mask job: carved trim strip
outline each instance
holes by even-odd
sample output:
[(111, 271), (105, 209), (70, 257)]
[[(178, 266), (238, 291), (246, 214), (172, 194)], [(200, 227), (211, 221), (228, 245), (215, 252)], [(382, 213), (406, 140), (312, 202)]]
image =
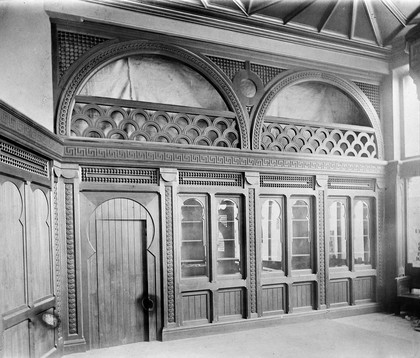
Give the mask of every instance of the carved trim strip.
[(257, 312), (257, 297), (256, 276), (257, 272), (256, 267), (256, 246), (255, 223), (255, 189), (251, 188), (249, 191), (249, 241), (250, 279), (250, 285), (251, 307), (251, 313)]
[(266, 175), (264, 174), (260, 176), (260, 186), (263, 187), (291, 188), (309, 188), (314, 189), (314, 176), (303, 176), (281, 175)]
[(247, 152), (243, 153), (240, 151), (228, 151), (231, 153), (204, 153), (191, 150), (186, 153), (185, 150), (167, 149), (159, 147), (159, 150), (149, 150), (141, 148), (137, 149), (96, 147), (81, 145), (79, 146), (66, 146), (64, 149), (65, 159), (77, 161), (79, 163), (84, 160), (107, 160), (111, 161), (115, 160), (131, 162), (140, 161), (149, 162), (153, 162), (159, 165), (171, 163), (171, 166), (176, 165), (207, 165), (213, 167), (224, 167), (231, 169), (234, 167), (242, 168), (247, 167), (252, 167), (256, 169), (271, 169), (269, 168), (283, 169), (343, 172), (359, 173), (375, 175), (384, 175), (385, 171), (384, 163), (380, 164), (364, 163), (340, 160), (330, 160), (315, 158), (303, 158), (299, 157), (293, 158), (296, 154), (292, 153), (287, 153), (287, 157), (283, 153), (270, 155), (267, 151), (262, 155)]
[(325, 289), (326, 291), (325, 274), (325, 236), (325, 213), (324, 209), (325, 201), (324, 194), (325, 196), (325, 191), (321, 189), (318, 193), (318, 234), (319, 256), (319, 269), (318, 278), (319, 290), (320, 294), (319, 301), (320, 305), (324, 305), (326, 302), (326, 294)]
[(238, 173), (224, 173), (216, 172), (194, 171), (179, 171), (179, 185), (187, 185), (210, 186), (226, 186), (243, 187), (243, 181), (242, 174)]
[(263, 97), (256, 110), (256, 114), (252, 134), (252, 149), (259, 149), (261, 144), (262, 131), (265, 114), (274, 97), (284, 88), (293, 84), (308, 81), (320, 81), (325, 82), (337, 87), (346, 93), (357, 103), (362, 107), (369, 119), (375, 131), (376, 140), (378, 148), (378, 158), (382, 159), (384, 155), (384, 146), (380, 122), (379, 118), (373, 106), (361, 89), (351, 82), (329, 73), (312, 70), (306, 71), (289, 71), (285, 72)]
[(241, 143), (242, 148), (246, 149), (249, 148), (249, 139), (247, 119), (248, 115), (242, 106), (237, 96), (231, 86), (226, 79), (212, 62), (181, 48), (160, 43), (136, 40), (122, 43), (114, 44), (102, 49), (90, 57), (79, 70), (74, 73), (61, 97), (58, 111), (57, 126), (57, 133), (63, 135), (69, 135), (69, 126), (74, 99), (82, 83), (93, 71), (106, 61), (123, 57), (131, 54), (148, 53), (160, 53), (183, 61), (200, 72), (205, 74), (225, 96), (236, 115), (240, 129)]
[(73, 188), (73, 184), (65, 184), (65, 196), (66, 218), (66, 237), (67, 259), (67, 272), (68, 298), (67, 296), (68, 304), (68, 322), (69, 334), (78, 334), (77, 309), (77, 298), (76, 275), (75, 241), (74, 234), (74, 211)]
[(168, 310), (168, 322), (171, 323), (175, 322), (175, 292), (174, 269), (174, 256), (173, 233), (173, 216), (172, 187), (168, 186), (165, 189), (165, 208), (166, 230), (166, 252), (167, 274), (167, 288)]
[(383, 280), (384, 272), (384, 266), (385, 268), (384, 261), (383, 248), (384, 244), (383, 239), (384, 241), (384, 209), (385, 211), (384, 202), (384, 190), (379, 188), (378, 197), (378, 212), (377, 216), (378, 220), (377, 246), (378, 253), (377, 255), (378, 259), (377, 268), (377, 279), (378, 287), (382, 287), (384, 284), (384, 278)]
[(82, 182), (107, 183), (139, 184), (158, 184), (158, 174), (157, 170), (151, 169), (139, 169), (115, 167), (82, 167)]
[(354, 178), (342, 177), (328, 177), (328, 189), (342, 189), (371, 190), (375, 190), (375, 179)]
[(17, 147), (4, 142), (0, 142), (0, 162), (4, 163), (29, 172), (34, 173), (47, 178), (49, 177), (49, 168), (48, 161)]
[[(59, 231), (59, 227), (58, 190), (58, 184), (59, 183), (55, 182), (53, 188), (53, 195), (54, 217), (54, 234), (55, 256), (55, 285), (56, 305), (55, 312), (61, 320), (62, 319), (61, 314), (62, 305), (61, 298), (62, 291), (61, 286), (61, 248)], [(62, 325), (58, 325), (58, 338), (62, 338)]]

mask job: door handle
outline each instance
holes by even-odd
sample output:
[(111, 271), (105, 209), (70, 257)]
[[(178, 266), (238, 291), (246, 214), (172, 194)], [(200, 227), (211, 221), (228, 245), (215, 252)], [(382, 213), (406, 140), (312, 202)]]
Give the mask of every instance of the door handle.
[(141, 302), (143, 309), (149, 312), (152, 312), (154, 310), (155, 304), (154, 300), (147, 296), (148, 297), (144, 297)]

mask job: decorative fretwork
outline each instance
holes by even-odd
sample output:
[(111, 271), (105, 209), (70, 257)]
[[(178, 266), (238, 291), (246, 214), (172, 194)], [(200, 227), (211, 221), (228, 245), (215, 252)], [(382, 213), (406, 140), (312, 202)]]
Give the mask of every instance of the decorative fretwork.
[(44, 159), (30, 153), (13, 145), (0, 141), (0, 163), (4, 163), (29, 172), (37, 174), (44, 177), (49, 177), (49, 168), (48, 161)]
[(353, 130), (338, 126), (332, 127), (320, 126), (305, 124), (298, 124), (282, 123), (276, 120), (270, 121), (266, 120), (263, 125), (261, 145), (261, 149), (284, 152), (300, 152), (310, 154), (316, 154), (357, 157), (377, 158), (377, 151), (374, 132), (369, 127), (364, 130), (360, 127)]
[(242, 174), (238, 173), (209, 172), (205, 171), (179, 171), (179, 184), (182, 185), (209, 186), (224, 186), (243, 187), (243, 181)]
[(158, 184), (158, 179), (157, 170), (151, 169), (120, 168), (116, 167), (82, 167), (82, 181), (86, 182), (103, 183), (115, 183), (138, 184)]
[(261, 80), (265, 87), (273, 78), (274, 78), (279, 74), (284, 71), (286, 70), (286, 69), (263, 65), (251, 63), (250, 65), (250, 69), (259, 76)]
[(68, 32), (62, 31), (58, 31), (57, 34), (58, 43), (59, 63), (59, 77), (61, 78), (70, 66), (81, 56), (87, 51), (97, 45), (107, 40), (106, 38), (77, 33)]
[(208, 58), (212, 61), (232, 80), (237, 72), (243, 69), (245, 69), (245, 63), (244, 61), (240, 61), (212, 56), (208, 56)]
[(262, 174), (260, 177), (260, 187), (283, 188), (307, 188), (314, 189), (314, 176), (304, 176), (288, 175)]
[(365, 94), (372, 104), (378, 115), (379, 117), (380, 115), (380, 87), (377, 85), (370, 84), (359, 82), (354, 82), (363, 92)]
[(79, 137), (107, 138), (111, 139), (130, 140), (145, 142), (176, 143), (181, 144), (239, 148), (239, 140), (240, 136), (237, 129), (237, 124), (233, 114), (229, 112), (223, 112), (224, 116), (218, 114), (185, 112), (166, 111), (159, 109), (152, 109), (153, 104), (142, 106), (128, 107), (94, 104), (77, 103), (74, 108), (71, 123), (71, 135)]
[(366, 190), (374, 190), (375, 186), (375, 179), (365, 178), (360, 178), (340, 177), (328, 177), (328, 189), (343, 189)]
[(65, 184), (65, 195), (66, 217), (66, 241), (67, 263), (67, 277), (68, 295), (67, 299), (68, 303), (68, 328), (70, 334), (78, 334), (77, 309), (77, 298), (76, 275), (76, 264), (74, 234), (74, 213), (73, 184), (67, 183), (69, 184)]

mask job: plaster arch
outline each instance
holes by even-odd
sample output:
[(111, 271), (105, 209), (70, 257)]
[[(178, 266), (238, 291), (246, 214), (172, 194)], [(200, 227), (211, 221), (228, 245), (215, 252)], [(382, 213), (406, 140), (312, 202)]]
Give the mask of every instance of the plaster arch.
[(355, 102), (366, 115), (374, 130), (378, 148), (378, 159), (383, 159), (384, 155), (384, 146), (380, 120), (373, 106), (369, 100), (359, 87), (350, 81), (333, 74), (316, 70), (303, 70), (299, 69), (282, 72), (276, 79), (271, 82), (271, 86), (268, 88), (255, 109), (253, 119), (251, 131), (252, 137), (251, 149), (255, 150), (259, 150), (261, 141), (262, 129), (265, 115), (271, 103), (278, 93), (287, 87), (304, 82), (320, 82), (332, 85), (339, 89)]
[(125, 42), (113, 43), (109, 43), (103, 46), (98, 50), (93, 50), (79, 60), (77, 65), (73, 66), (73, 71), (68, 77), (65, 85), (60, 96), (56, 117), (56, 133), (63, 136), (68, 136), (70, 132), (70, 120), (72, 109), (75, 101), (75, 97), (86, 82), (95, 72), (115, 60), (132, 55), (160, 55), (175, 59), (189, 66), (207, 79), (222, 96), (230, 110), (235, 113), (239, 129), (241, 145), (241, 149), (250, 149), (249, 133), (248, 114), (242, 105), (228, 78), (218, 67), (205, 57), (183, 48), (169, 44), (142, 40), (134, 40)]

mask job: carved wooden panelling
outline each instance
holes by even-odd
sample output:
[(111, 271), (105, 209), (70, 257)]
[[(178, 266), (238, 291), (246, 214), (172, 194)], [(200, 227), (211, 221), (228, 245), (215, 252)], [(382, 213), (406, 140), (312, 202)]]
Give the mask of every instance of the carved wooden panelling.
[(358, 82), (354, 82), (363, 92), (367, 97), (370, 101), (375, 109), (378, 115), (379, 117), (381, 113), (380, 110), (380, 86), (366, 83)]
[(57, 34), (58, 48), (59, 76), (61, 78), (70, 66), (81, 56), (87, 51), (97, 45), (107, 40), (106, 38), (77, 33), (61, 31), (58, 31)]
[(245, 63), (244, 61), (240, 61), (224, 58), (212, 56), (208, 56), (208, 58), (214, 62), (228, 77), (232, 80), (237, 72), (245, 68)]
[(375, 190), (375, 179), (356, 178), (342, 177), (328, 177), (328, 189), (346, 189), (367, 190)]
[(249, 246), (249, 255), (250, 277), (251, 313), (257, 312), (257, 299), (256, 278), (257, 274), (256, 265), (257, 265), (256, 260), (256, 246), (255, 223), (255, 189), (251, 188), (249, 191)]
[(364, 277), (362, 278), (358, 278), (354, 280), (354, 290), (355, 300), (375, 300), (375, 277)]
[(30, 321), (26, 320), (6, 330), (3, 335), (4, 339), (4, 353), (3, 357), (30, 357), (30, 341), (29, 322)]
[(195, 292), (193, 293), (184, 293), (182, 296), (182, 317), (184, 322), (193, 321), (200, 321), (201, 324), (203, 320), (209, 322), (209, 311), (210, 313), (209, 304), (209, 292)]
[(4, 142), (0, 142), (0, 162), (7, 164), (26, 171), (40, 175), (44, 177), (49, 177), (49, 168), (48, 161), (15, 146)]
[(262, 291), (262, 308), (264, 313), (276, 312), (281, 313), (285, 311), (285, 285), (273, 285), (271, 286), (263, 286)]
[(137, 169), (131, 168), (109, 167), (82, 167), (82, 181), (86, 182), (103, 183), (114, 183), (137, 184), (158, 184), (158, 175), (157, 170), (151, 169)]
[(165, 189), (165, 209), (166, 231), (166, 251), (167, 289), (168, 311), (168, 322), (171, 323), (175, 322), (175, 292), (174, 269), (174, 246), (173, 239), (174, 239), (173, 232), (173, 202), (172, 195), (173, 189), (168, 185)]
[(25, 230), (24, 223), (24, 206), (23, 199), (19, 190), (15, 184), (6, 181), (0, 185), (0, 225), (2, 233), (0, 256), (0, 261), (3, 268), (0, 272), (1, 292), (2, 298), (0, 301), (0, 313), (4, 313), (18, 307), (26, 304), (26, 295), (25, 252), (25, 242), (24, 234)]
[(265, 174), (260, 176), (260, 187), (285, 188), (309, 188), (314, 189), (314, 176), (287, 175)]
[(318, 278), (319, 286), (319, 304), (324, 305), (326, 301), (326, 289), (325, 258), (326, 254), (325, 249), (325, 190), (319, 190), (318, 195), (318, 231), (318, 240), (319, 256), (318, 254), (319, 266)]
[(77, 103), (74, 108), (71, 123), (71, 135), (79, 137), (107, 138), (111, 139), (130, 140), (145, 142), (175, 143), (179, 144), (211, 146), (235, 148), (239, 147), (240, 137), (235, 119), (224, 116), (214, 116), (201, 114), (173, 112), (143, 108), (133, 108)]
[(42, 312), (37, 315), (37, 319), (32, 321), (33, 333), (33, 340), (35, 343), (34, 348), (34, 352), (33, 357), (44, 357), (48, 356), (47, 352), (51, 352), (56, 347), (55, 342), (55, 331), (52, 329), (46, 329), (41, 317), (45, 312), (52, 313), (52, 310)]
[(374, 133), (369, 131), (337, 129), (311, 125), (297, 124), (292, 124), (264, 121), (261, 143), (261, 149), (285, 152), (291, 152), (313, 154), (317, 154), (372, 158), (377, 158), (377, 151)]
[(298, 284), (293, 284), (292, 289), (291, 295), (292, 299), (292, 308), (314, 307), (314, 289), (312, 283), (300, 283)]
[(329, 286), (329, 294), (328, 292), (329, 301), (331, 304), (338, 303), (348, 303), (350, 298), (349, 297), (349, 284), (348, 280), (331, 280)]
[(231, 316), (244, 317), (244, 294), (243, 289), (226, 289), (218, 291), (218, 314), (220, 317), (225, 316)]
[(224, 186), (243, 187), (243, 178), (242, 174), (238, 173), (209, 172), (201, 171), (179, 171), (179, 184), (182, 185), (214, 186)]
[[(56, 306), (56, 313), (61, 320), (62, 312), (62, 275), (61, 262), (61, 251), (60, 228), (59, 215), (58, 182), (54, 182), (53, 191), (53, 208), (54, 218), (53, 222), (54, 228), (54, 244), (55, 254), (54, 252), (55, 260), (55, 284)], [(58, 332), (58, 338), (61, 338), (63, 330), (62, 325), (59, 325), (57, 330)]]

